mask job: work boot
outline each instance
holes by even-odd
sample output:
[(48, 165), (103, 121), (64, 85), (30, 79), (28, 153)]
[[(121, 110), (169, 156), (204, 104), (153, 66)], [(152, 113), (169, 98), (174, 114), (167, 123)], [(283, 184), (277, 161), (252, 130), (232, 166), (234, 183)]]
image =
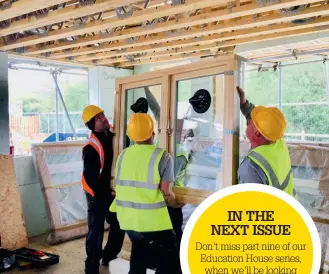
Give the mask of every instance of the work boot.
[(110, 261), (114, 260), (118, 258), (117, 256), (115, 257), (107, 258), (109, 257), (104, 256), (102, 259), (101, 264), (104, 266), (108, 266)]
[(85, 268), (85, 274), (100, 274), (99, 269), (100, 268)]
[(100, 274), (99, 269), (99, 264), (95, 263), (85, 263), (85, 274)]
[(104, 266), (108, 266), (109, 264), (109, 260), (107, 260), (103, 258), (101, 264)]

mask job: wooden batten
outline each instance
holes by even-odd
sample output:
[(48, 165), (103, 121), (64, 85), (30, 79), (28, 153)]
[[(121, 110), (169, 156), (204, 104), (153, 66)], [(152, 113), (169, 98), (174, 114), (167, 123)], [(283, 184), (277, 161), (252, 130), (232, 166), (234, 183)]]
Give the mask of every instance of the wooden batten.
[(68, 0), (49, 0), (45, 1), (35, 0), (22, 0), (12, 3), (10, 8), (2, 10), (1, 12), (0, 19), (1, 21), (16, 17), (43, 9), (48, 8), (52, 6), (66, 2)]

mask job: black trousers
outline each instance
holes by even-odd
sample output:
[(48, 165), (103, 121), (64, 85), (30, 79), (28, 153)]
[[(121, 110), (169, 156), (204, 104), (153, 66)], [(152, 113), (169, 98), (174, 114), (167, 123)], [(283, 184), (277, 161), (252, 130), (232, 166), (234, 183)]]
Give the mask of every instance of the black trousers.
[(173, 229), (176, 235), (176, 238), (179, 249), (180, 248), (181, 242), (182, 237), (183, 233), (182, 227), (183, 223), (183, 215), (182, 208), (174, 208), (168, 207), (168, 211), (170, 216), (173, 227)]
[[(168, 211), (170, 216), (173, 227), (173, 230), (175, 234), (177, 246), (178, 246), (178, 256), (180, 255), (179, 254), (181, 242), (183, 232), (182, 229), (183, 221), (183, 217), (182, 208), (172, 208), (168, 207)], [(151, 251), (150, 251), (148, 263), (148, 268), (152, 269), (156, 267), (158, 255), (157, 250), (158, 248), (153, 242), (150, 246)]]
[[(106, 199), (97, 199), (86, 193), (88, 208), (88, 231), (86, 239), (86, 249), (87, 257), (85, 261), (85, 273), (98, 273), (99, 265), (101, 259), (108, 261), (115, 259), (121, 250), (123, 243), (125, 232), (120, 229), (116, 214), (109, 211), (110, 205), (114, 198)], [(107, 242), (103, 251), (103, 241), (105, 220), (110, 226)]]
[(181, 274), (182, 272), (180, 267), (178, 249), (176, 238), (175, 234), (173, 230), (164, 230), (166, 231), (152, 232), (146, 232), (142, 233), (133, 231), (126, 231), (132, 243), (132, 247), (130, 261), (130, 267), (129, 274), (146, 274), (146, 270), (149, 266), (149, 262), (150, 256), (154, 255), (156, 258), (156, 274)]

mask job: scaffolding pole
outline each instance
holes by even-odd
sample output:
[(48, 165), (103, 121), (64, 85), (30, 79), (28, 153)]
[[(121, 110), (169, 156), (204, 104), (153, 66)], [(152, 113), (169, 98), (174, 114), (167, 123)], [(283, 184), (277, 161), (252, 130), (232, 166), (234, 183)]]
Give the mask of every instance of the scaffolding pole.
[(56, 88), (56, 114), (57, 128), (56, 137), (56, 141), (58, 141), (58, 95), (61, 100), (64, 110), (66, 114), (66, 116), (68, 120), (73, 133), (74, 137), (76, 137), (75, 130), (74, 128), (68, 112), (60, 89), (58, 84), (57, 77), (57, 72), (53, 72), (52, 75)]
[(326, 62), (326, 60), (324, 60), (323, 65), (324, 63), (324, 68), (326, 83), (326, 89), (328, 100), (328, 104), (329, 102), (329, 81), (328, 68)]
[[(59, 119), (58, 114), (59, 110), (58, 97), (58, 91), (56, 85), (55, 87), (55, 101), (56, 117), (56, 142), (60, 141), (59, 140)], [(57, 75), (52, 74), (53, 77), (55, 82), (57, 81)]]

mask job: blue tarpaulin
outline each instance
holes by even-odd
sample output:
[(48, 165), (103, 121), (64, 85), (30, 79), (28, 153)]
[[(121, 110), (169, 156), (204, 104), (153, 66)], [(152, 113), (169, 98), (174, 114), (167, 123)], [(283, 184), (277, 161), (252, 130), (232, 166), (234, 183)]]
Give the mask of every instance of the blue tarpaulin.
[[(58, 136), (58, 141), (65, 141), (80, 140), (84, 140), (88, 139), (89, 135), (87, 134), (76, 134), (75, 137), (73, 133), (59, 133)], [(56, 133), (53, 133), (53, 134), (49, 136), (43, 141), (44, 143), (49, 142), (56, 142)]]

